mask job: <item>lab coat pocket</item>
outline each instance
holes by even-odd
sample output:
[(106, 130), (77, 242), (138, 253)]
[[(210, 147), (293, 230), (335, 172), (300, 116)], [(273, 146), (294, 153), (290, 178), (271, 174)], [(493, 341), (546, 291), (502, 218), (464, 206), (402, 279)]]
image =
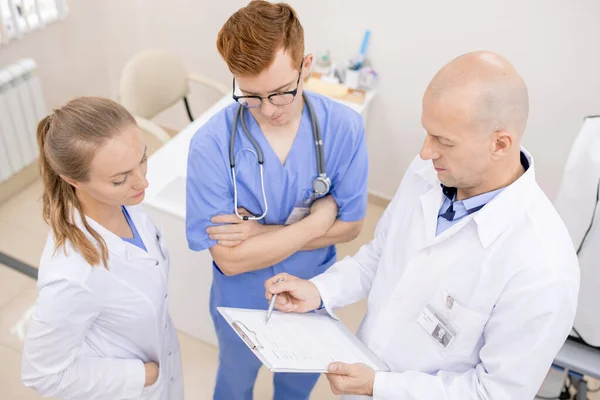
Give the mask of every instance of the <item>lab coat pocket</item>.
[(474, 352), (482, 338), (484, 328), (489, 316), (463, 305), (445, 290), (433, 299), (432, 304), (440, 313), (442, 317), (446, 319), (456, 332), (456, 336), (453, 341), (446, 350), (446, 354), (466, 357), (470, 356)]
[(144, 388), (142, 392), (143, 398), (145, 398), (154, 393), (161, 384), (162, 376), (162, 368), (163, 367), (159, 366), (159, 373), (156, 382), (153, 384)]
[(488, 319), (488, 316), (469, 308), (463, 306), (455, 301), (450, 314), (451, 314), (450, 320), (458, 331), (458, 333), (453, 346), (449, 348), (449, 353), (456, 354), (462, 356), (470, 356), (477, 347), (479, 343), (483, 340), (482, 334)]

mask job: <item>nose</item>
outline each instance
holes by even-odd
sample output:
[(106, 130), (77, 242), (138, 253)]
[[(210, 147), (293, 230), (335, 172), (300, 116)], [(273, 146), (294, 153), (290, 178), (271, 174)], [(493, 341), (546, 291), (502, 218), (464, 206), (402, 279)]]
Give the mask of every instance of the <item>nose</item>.
[(265, 117), (270, 118), (274, 115), (277, 109), (277, 106), (273, 105), (268, 99), (264, 99), (262, 102), (260, 109), (261, 112)]
[(426, 135), (420, 154), (421, 159), (426, 160), (434, 160), (438, 158), (439, 158), (439, 153), (435, 149), (433, 141), (433, 139), (430, 135)]
[(138, 173), (136, 177), (136, 179), (133, 185), (134, 190), (138, 190), (139, 191), (144, 190), (149, 186), (148, 181), (146, 178), (145, 170), (144, 172), (142, 169), (138, 169)]

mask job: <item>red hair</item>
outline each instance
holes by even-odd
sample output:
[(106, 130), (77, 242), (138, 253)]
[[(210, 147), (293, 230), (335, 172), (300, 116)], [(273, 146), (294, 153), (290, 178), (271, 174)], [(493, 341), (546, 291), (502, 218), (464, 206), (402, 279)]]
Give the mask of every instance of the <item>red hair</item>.
[(300, 66), (304, 53), (304, 32), (296, 13), (292, 7), (285, 3), (274, 4), (263, 0), (253, 0), (249, 4), (232, 15), (223, 26), (218, 35), (217, 42), (217, 48), (232, 74), (236, 76), (256, 76), (271, 65), (278, 50), (282, 49), (291, 56), (293, 65), (296, 68)]

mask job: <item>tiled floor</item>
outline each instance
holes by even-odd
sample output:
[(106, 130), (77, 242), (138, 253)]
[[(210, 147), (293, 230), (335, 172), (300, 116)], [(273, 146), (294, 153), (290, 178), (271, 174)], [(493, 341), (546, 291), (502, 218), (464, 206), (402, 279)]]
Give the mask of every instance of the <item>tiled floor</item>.
[[(36, 298), (36, 290), (35, 281), (5, 266), (0, 265), (0, 399), (13, 400), (27, 400), (41, 398), (34, 392), (24, 387), (20, 380), (20, 365), (22, 342), (20, 338), (24, 333), (25, 327), (23, 322)], [(41, 182), (36, 182), (13, 198), (0, 206), (0, 251), (29, 264), (37, 267), (40, 255), (45, 243), (48, 230), (42, 219), (40, 198), (41, 192)], [(211, 398), (214, 379), (216, 374), (218, 349), (180, 333), (179, 337), (183, 359), (186, 399), (194, 400)], [(354, 253), (372, 238), (375, 226), (383, 211), (382, 207), (370, 205), (364, 228), (358, 239), (338, 247), (340, 258)], [(348, 327), (355, 332), (366, 310), (365, 303), (361, 302), (339, 310), (338, 314)], [(272, 374), (263, 369), (259, 374), (255, 390), (255, 399), (272, 399)], [(336, 399), (331, 393), (326, 379), (322, 376), (310, 398), (317, 400)], [(597, 387), (599, 382), (592, 382), (590, 386)], [(600, 400), (600, 395), (588, 398)]]

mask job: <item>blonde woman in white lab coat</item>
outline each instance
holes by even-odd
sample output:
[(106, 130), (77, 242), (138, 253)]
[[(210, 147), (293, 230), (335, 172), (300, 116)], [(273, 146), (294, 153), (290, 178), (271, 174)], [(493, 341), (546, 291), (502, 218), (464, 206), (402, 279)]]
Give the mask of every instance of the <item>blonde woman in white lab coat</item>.
[(176, 400), (183, 399), (182, 373), (178, 340), (168, 312), (168, 285), (169, 259), (161, 233), (138, 204), (143, 200), (146, 186), (146, 149), (141, 132), (132, 116), (120, 105), (110, 100), (98, 98), (79, 98), (56, 110), (39, 123), (37, 132), (42, 176), (44, 185), (43, 216), (52, 229), (41, 259), (38, 280), (39, 297), (24, 346), (22, 372), (23, 382), (43, 396), (53, 396), (63, 399), (137, 399)]

